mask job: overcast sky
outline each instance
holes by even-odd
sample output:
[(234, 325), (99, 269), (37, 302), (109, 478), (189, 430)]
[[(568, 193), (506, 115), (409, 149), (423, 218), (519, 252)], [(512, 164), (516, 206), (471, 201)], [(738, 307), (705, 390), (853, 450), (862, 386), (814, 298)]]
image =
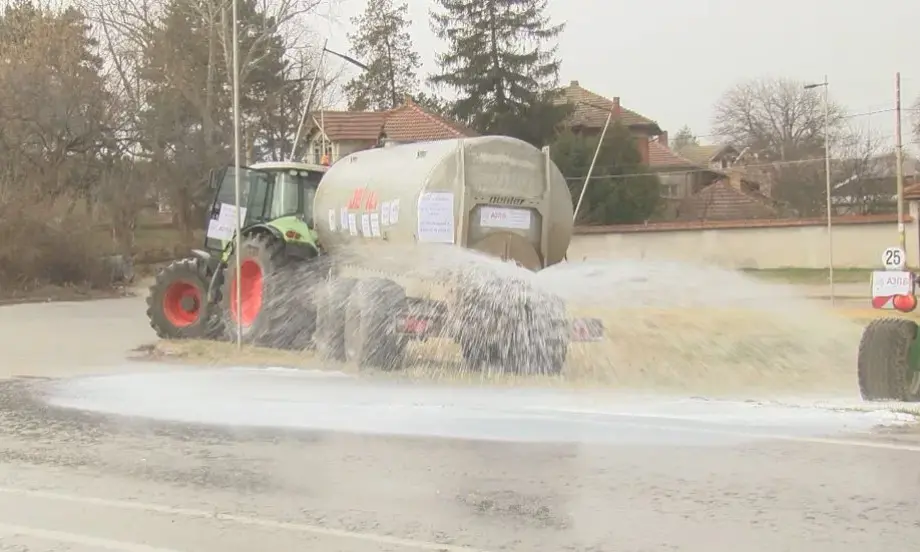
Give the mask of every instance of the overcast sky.
[[(620, 96), (624, 106), (656, 121), (672, 134), (686, 123), (699, 135), (710, 134), (712, 106), (722, 92), (742, 79), (774, 75), (821, 82), (827, 73), (832, 96), (854, 113), (893, 108), (895, 72), (901, 72), (906, 144), (915, 140), (908, 132), (913, 113), (908, 110), (920, 94), (920, 2), (913, 0), (875, 0), (866, 3), (853, 0), (657, 0), (646, 2), (607, 0), (549, 0), (549, 12), (554, 21), (568, 24), (559, 44), (562, 61), (561, 81), (578, 80), (583, 87), (608, 97)], [(429, 30), (428, 13), (432, 1), (409, 0), (415, 46), (423, 58), (425, 74), (433, 70), (434, 53), (443, 47)], [(364, 9), (365, 0), (341, 0), (335, 10), (338, 19), (325, 25), (331, 50), (348, 51), (346, 34), (350, 29), (349, 18)], [(888, 112), (858, 118), (859, 122), (893, 140), (896, 114)]]

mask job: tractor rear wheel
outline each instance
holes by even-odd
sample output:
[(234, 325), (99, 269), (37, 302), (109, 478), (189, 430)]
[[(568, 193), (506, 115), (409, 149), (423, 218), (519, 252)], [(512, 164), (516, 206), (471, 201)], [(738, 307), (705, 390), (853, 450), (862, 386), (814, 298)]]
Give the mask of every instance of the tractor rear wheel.
[(317, 351), (323, 358), (336, 361), (345, 361), (345, 338), (346, 308), (351, 291), (356, 284), (356, 280), (345, 278), (334, 278), (328, 281), (320, 283), (314, 287), (313, 294), (316, 317), (314, 337), (314, 344)]
[(362, 367), (375, 368), (389, 371), (402, 367), (406, 343), (406, 339), (398, 333), (394, 323), (398, 314), (406, 310), (406, 295), (404, 290), (394, 282), (380, 278), (370, 278), (358, 282), (351, 291), (345, 310), (344, 345), (346, 360)]
[(920, 400), (920, 375), (911, 364), (911, 348), (917, 336), (918, 327), (915, 322), (901, 318), (885, 318), (872, 321), (865, 329), (860, 343), (858, 355), (858, 381), (861, 395), (866, 400), (873, 401), (890, 400), (911, 402)]
[(212, 305), (207, 304), (208, 278), (201, 262), (194, 257), (173, 262), (159, 271), (147, 297), (147, 315), (151, 326), (159, 337), (165, 339), (194, 339), (217, 338), (221, 332), (220, 321)]
[[(238, 275), (236, 268), (236, 250), (231, 254), (226, 266), (221, 290), (222, 310), (226, 319), (228, 338), (235, 339), (240, 326), (243, 342), (273, 347), (276, 327), (286, 323), (279, 314), (280, 307), (283, 303), (284, 281), (282, 270), (286, 263), (282, 242), (266, 234), (255, 234), (244, 237), (240, 254), (240, 270)], [(237, 285), (240, 292), (240, 305), (237, 304)]]

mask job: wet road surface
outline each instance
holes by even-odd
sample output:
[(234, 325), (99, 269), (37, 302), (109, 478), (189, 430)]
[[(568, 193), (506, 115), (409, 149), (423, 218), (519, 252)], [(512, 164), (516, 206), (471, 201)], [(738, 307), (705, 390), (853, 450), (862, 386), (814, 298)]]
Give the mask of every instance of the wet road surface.
[[(880, 436), (871, 426), (896, 420), (895, 415), (765, 404), (617, 397), (574, 398), (553, 392), (426, 390), (281, 371), (173, 370), (123, 361), (123, 351), (149, 340), (138, 300), (60, 305), (15, 306), (29, 323), (11, 323), (6, 309), (0, 309), (0, 345), (16, 352), (6, 371), (33, 377), (0, 383), (0, 551), (254, 551), (261, 550), (398, 551), (421, 550), (621, 551), (625, 550), (866, 551), (902, 549), (920, 536), (918, 494), (920, 442), (910, 430)], [(110, 334), (110, 345), (100, 347), (90, 319)], [(53, 331), (70, 331), (61, 346), (54, 346)], [(387, 435), (397, 428), (417, 435)], [(34, 353), (23, 341), (35, 339)]]

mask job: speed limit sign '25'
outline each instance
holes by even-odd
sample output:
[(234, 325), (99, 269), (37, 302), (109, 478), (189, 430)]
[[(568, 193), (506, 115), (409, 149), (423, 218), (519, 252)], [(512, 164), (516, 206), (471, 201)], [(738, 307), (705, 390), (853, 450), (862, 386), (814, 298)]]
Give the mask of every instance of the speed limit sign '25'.
[(883, 265), (886, 270), (904, 270), (906, 266), (906, 255), (903, 249), (899, 247), (890, 247), (885, 249), (882, 256), (882, 261)]

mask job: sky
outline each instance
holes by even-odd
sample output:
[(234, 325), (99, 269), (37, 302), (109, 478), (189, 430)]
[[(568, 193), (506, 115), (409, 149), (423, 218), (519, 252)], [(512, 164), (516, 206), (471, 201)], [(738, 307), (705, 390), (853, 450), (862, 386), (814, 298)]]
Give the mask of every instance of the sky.
[[(901, 71), (904, 136), (905, 147), (919, 151), (910, 132), (914, 102), (920, 95), (920, 2), (912, 0), (773, 0), (766, 2), (747, 0), (657, 0), (649, 2), (614, 0), (549, 0), (548, 11), (553, 21), (567, 24), (559, 42), (562, 84), (578, 79), (581, 86), (606, 97), (620, 96), (623, 106), (654, 120), (673, 136), (685, 123), (705, 142), (710, 140), (712, 107), (723, 92), (744, 79), (779, 76), (820, 83), (827, 74), (832, 99), (841, 103), (854, 114), (895, 108), (895, 73)], [(434, 55), (444, 47), (429, 30), (428, 14), (433, 2), (426, 0), (408, 0), (414, 44), (423, 59), (423, 76), (434, 71)], [(365, 0), (340, 0), (332, 9), (333, 18), (322, 22), (316, 30), (327, 35), (330, 50), (348, 52), (349, 19), (364, 10)], [(892, 111), (853, 118), (854, 122), (894, 144), (896, 115)]]

